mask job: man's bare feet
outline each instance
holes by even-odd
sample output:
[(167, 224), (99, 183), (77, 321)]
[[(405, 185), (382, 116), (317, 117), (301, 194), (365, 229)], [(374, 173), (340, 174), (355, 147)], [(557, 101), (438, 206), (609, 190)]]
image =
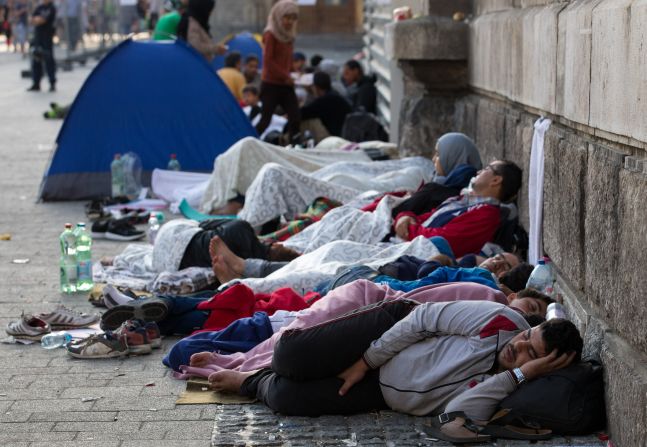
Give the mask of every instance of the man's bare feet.
[(242, 210), (243, 206), (240, 202), (233, 200), (229, 200), (225, 206), (211, 210), (211, 214), (218, 215), (236, 215)]
[(219, 281), (223, 284), (232, 280), (242, 277), (244, 271), (245, 263), (244, 259), (240, 258), (230, 250), (224, 241), (219, 236), (214, 236), (211, 240), (209, 246), (209, 251), (212, 261), (212, 267), (215, 274)]
[(218, 371), (210, 374), (208, 380), (212, 389), (217, 391), (239, 393), (241, 386), (246, 378), (256, 373), (256, 371), (241, 372), (230, 370), (224, 370), (222, 371)]

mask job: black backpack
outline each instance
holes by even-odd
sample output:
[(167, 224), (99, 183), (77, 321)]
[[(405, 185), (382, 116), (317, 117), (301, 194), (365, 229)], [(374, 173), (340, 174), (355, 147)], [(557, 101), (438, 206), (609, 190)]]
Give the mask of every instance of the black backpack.
[(587, 435), (606, 426), (606, 417), (604, 395), (603, 368), (599, 363), (592, 361), (584, 361), (533, 380), (524, 384), (500, 403), (499, 409), (509, 410), (507, 414), (496, 421), (496, 424), (535, 428), (551, 429), (554, 434), (569, 435)]

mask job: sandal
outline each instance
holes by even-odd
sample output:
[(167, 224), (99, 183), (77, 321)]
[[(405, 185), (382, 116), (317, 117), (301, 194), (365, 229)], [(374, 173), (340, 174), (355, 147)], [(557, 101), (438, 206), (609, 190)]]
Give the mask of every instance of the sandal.
[[(482, 427), (474, 423), (471, 419), (467, 418), (464, 412), (460, 411), (456, 411), (449, 413), (443, 413), (437, 416), (431, 418), (429, 432), (430, 435), (441, 440), (457, 444), (472, 443), (482, 443), (491, 441), (491, 436), (488, 434), (482, 434)], [(446, 433), (441, 429), (444, 425), (457, 419), (458, 418), (463, 420), (462, 428), (463, 427), (473, 433), (471, 436), (454, 436)]]
[(535, 427), (525, 426), (521, 427), (507, 424), (503, 425), (499, 422), (496, 421), (509, 413), (509, 410), (503, 409), (496, 413), (490, 420), (487, 425), (483, 428), (482, 432), (488, 434), (494, 438), (502, 438), (520, 440), (528, 440), (532, 441), (537, 440), (546, 440), (552, 438), (552, 430)]

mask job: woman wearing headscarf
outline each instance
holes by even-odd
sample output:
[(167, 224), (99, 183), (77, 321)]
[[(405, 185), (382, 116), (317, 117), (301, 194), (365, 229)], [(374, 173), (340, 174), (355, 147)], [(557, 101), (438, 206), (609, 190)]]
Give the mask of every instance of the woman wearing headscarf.
[(181, 19), (177, 29), (178, 37), (184, 40), (206, 58), (209, 63), (217, 55), (225, 54), (226, 50), (224, 46), (213, 41), (209, 32), (209, 18), (215, 6), (215, 0), (189, 0), (187, 8)]
[(468, 186), (470, 180), (482, 167), (482, 162), (477, 148), (471, 139), (462, 133), (453, 132), (445, 134), (438, 139), (436, 146), (436, 152), (433, 159), (436, 170), (432, 181), (424, 185), (409, 198), (393, 209), (393, 218), (405, 210), (417, 214), (422, 214), (433, 209), (448, 198), (458, 195), (463, 187)]
[(298, 100), (294, 88), (294, 81), (290, 74), (292, 66), (293, 44), (296, 33), (296, 22), (298, 18), (298, 5), (292, 0), (281, 0), (272, 7), (263, 36), (263, 64), (261, 90), (262, 111), (261, 118), (255, 129), (260, 136), (270, 124), (275, 109), (280, 105), (288, 116), (288, 125), (290, 136), (293, 137), (300, 132), (300, 117)]

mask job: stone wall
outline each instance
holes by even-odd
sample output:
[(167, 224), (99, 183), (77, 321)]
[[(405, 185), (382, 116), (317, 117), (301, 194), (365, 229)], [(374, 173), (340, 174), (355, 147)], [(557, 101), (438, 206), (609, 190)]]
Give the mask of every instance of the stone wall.
[[(418, 54), (409, 47), (394, 47), (392, 53), (405, 73), (405, 91), (413, 95), (405, 99), (401, 117), (416, 116), (415, 133), (401, 141), (408, 152), (423, 152), (442, 132), (456, 129), (474, 137), (486, 161), (502, 157), (514, 160), (528, 170), (534, 120), (543, 115), (554, 121), (545, 138), (544, 249), (558, 267), (558, 290), (565, 298), (569, 313), (586, 338), (586, 354), (599, 358), (606, 367), (609, 430), (617, 447), (647, 446), (647, 299), (647, 206), (647, 152), (647, 0), (477, 0), (466, 34), (467, 47), (461, 47), (457, 36), (437, 43), (451, 46), (438, 52), (427, 41)], [(467, 78), (462, 88), (439, 89), (420, 74), (420, 66), (442, 71), (449, 50), (466, 55)], [(417, 35), (434, 35), (428, 31), (408, 29), (398, 24), (391, 26), (396, 44), (405, 30), (415, 43)], [(527, 172), (520, 202), (522, 222), (528, 224)], [(462, 24), (443, 22), (453, 33), (461, 33)], [(419, 27), (440, 25), (430, 20)]]

